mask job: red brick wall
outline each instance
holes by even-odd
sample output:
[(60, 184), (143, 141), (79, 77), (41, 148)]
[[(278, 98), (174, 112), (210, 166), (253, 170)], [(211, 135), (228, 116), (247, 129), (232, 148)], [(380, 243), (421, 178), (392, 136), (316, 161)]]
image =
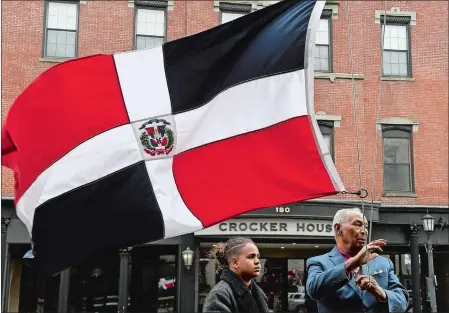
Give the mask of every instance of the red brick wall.
[[(417, 25), (411, 27), (413, 82), (391, 81), (382, 81), (382, 89), (380, 118), (389, 117), (404, 117), (419, 120), (419, 130), (413, 134), (415, 185), (418, 198), (396, 198), (381, 197), (382, 185), (382, 151), (380, 133), (377, 141), (376, 199), (386, 203), (448, 205), (448, 70), (447, 1), (387, 1), (387, 10), (397, 6), (403, 11), (417, 11)], [(380, 25), (375, 23), (375, 10), (384, 10), (384, 1), (350, 1), (350, 14), (354, 72), (365, 74), (364, 80), (356, 80), (355, 85), (362, 183), (371, 193), (375, 132), (375, 124), (380, 68)], [(8, 107), (22, 90), (40, 73), (54, 64), (41, 62), (43, 13), (44, 3), (40, 1), (2, 1), (2, 121)], [(128, 1), (88, 1), (80, 6), (79, 56), (131, 50), (133, 41), (133, 23), (134, 9), (128, 7)], [(350, 190), (358, 189), (359, 183), (351, 79), (336, 79), (334, 83), (324, 79), (315, 79), (315, 95), (316, 111), (324, 111), (328, 114), (342, 116), (341, 127), (335, 129), (335, 162), (346, 188)], [(175, 1), (173, 10), (168, 11), (167, 40), (173, 40), (205, 30), (218, 24), (220, 15), (213, 10), (213, 0), (203, 1)], [(346, 1), (340, 1), (338, 19), (333, 19), (333, 65), (335, 73), (350, 73)], [(13, 196), (13, 182), (11, 171), (2, 167), (2, 196)]]

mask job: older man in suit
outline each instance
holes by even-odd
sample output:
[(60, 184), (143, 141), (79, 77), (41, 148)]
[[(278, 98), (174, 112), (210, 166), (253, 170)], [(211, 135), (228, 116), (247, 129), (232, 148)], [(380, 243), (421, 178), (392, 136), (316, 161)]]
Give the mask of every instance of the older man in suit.
[[(405, 312), (408, 305), (408, 292), (400, 282), (394, 272), (392, 261), (377, 254), (383, 251), (381, 247), (386, 245), (386, 241), (382, 239), (373, 241), (366, 245), (368, 227), (367, 223), (359, 209), (345, 209), (337, 212), (334, 218), (333, 225), (335, 233), (336, 245), (329, 253), (311, 258), (307, 262), (308, 279), (306, 284), (307, 292), (311, 298), (316, 299), (319, 313), (338, 312)], [(366, 269), (369, 268), (369, 276)]]

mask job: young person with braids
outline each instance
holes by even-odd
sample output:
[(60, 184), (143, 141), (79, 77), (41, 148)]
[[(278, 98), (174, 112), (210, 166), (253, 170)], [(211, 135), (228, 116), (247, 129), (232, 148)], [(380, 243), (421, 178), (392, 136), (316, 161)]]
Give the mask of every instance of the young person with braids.
[(252, 280), (260, 274), (260, 268), (259, 253), (258, 249), (252, 240), (248, 238), (237, 237), (229, 239), (226, 243), (219, 243), (211, 252), (211, 256), (217, 260), (219, 264), (219, 274), (220, 280), (212, 289), (206, 298), (203, 307), (203, 312), (269, 312), (267, 301), (268, 300), (262, 289)]

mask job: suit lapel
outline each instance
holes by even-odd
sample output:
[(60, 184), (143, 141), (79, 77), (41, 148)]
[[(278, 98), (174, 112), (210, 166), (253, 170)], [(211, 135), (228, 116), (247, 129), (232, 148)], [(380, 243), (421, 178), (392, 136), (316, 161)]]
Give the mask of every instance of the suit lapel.
[[(343, 255), (340, 252), (337, 247), (338, 246), (335, 246), (328, 255), (331, 261), (334, 265), (339, 265), (345, 262)], [(361, 291), (359, 287), (355, 285), (355, 280), (353, 276), (349, 282), (349, 284), (357, 295), (361, 298), (362, 298), (362, 296)]]

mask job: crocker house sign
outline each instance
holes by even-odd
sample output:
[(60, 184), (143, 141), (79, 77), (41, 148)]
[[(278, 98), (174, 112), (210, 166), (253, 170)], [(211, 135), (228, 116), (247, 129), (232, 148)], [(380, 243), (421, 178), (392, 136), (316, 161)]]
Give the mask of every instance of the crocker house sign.
[(237, 219), (228, 220), (195, 233), (195, 235), (202, 236), (239, 235), (268, 235), (309, 236), (330, 237), (334, 236), (332, 226), (332, 221), (328, 220), (284, 219), (278, 219), (242, 218)]

